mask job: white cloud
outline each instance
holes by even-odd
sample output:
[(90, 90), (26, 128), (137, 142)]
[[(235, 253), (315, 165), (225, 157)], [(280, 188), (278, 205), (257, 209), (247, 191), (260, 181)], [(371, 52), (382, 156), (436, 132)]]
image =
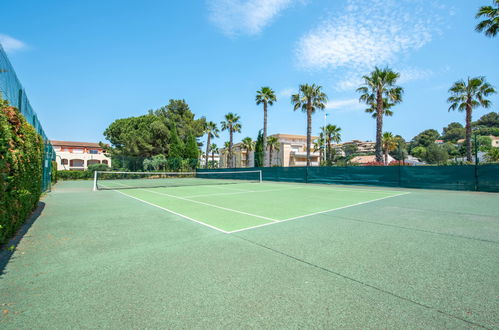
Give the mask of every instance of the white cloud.
[(289, 7), (292, 3), (298, 0), (208, 0), (209, 18), (211, 22), (221, 29), (223, 33), (229, 36), (234, 36), (240, 34), (254, 35), (258, 34), (283, 10)]
[(291, 97), (291, 95), (297, 93), (297, 88), (286, 88), (278, 92), (278, 95), (281, 97)]
[(417, 80), (424, 80), (428, 79), (434, 75), (434, 72), (430, 70), (411, 68), (407, 68), (400, 70), (400, 77), (398, 81), (398, 83), (403, 83), (412, 81)]
[(432, 14), (432, 6), (424, 6), (421, 1), (409, 0), (348, 0), (344, 13), (338, 16), (334, 15), (321, 23), (314, 29), (300, 39), (297, 49), (297, 56), (301, 65), (306, 68), (325, 68), (352, 67), (358, 69), (368, 68), (393, 62), (400, 55), (412, 50), (418, 49), (431, 41), (434, 34), (438, 32), (438, 21), (436, 14)]
[(27, 45), (23, 42), (14, 38), (4, 34), (0, 34), (0, 43), (5, 51), (8, 52), (12, 52), (20, 50), (27, 48)]
[(355, 110), (362, 109), (365, 107), (363, 104), (359, 103), (359, 99), (353, 98), (351, 99), (337, 100), (329, 101), (326, 107), (326, 109), (335, 110), (335, 109), (342, 110)]

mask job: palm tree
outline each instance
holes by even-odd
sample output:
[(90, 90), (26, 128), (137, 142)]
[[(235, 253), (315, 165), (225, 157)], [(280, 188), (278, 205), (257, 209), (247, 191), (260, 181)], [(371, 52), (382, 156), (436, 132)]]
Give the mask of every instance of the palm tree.
[(280, 151), (280, 143), (277, 137), (275, 136), (269, 136), (267, 139), (267, 146), (269, 150), (269, 166), (272, 166), (272, 156), (274, 151)]
[(485, 35), (491, 37), (495, 37), (499, 30), (499, 0), (493, 0), (493, 6), (482, 6), (476, 14), (476, 18), (485, 17), (485, 19), (478, 24), (475, 28), (476, 32), (481, 32), (485, 29)]
[[(395, 85), (397, 79), (399, 78), (400, 74), (395, 72), (388, 68), (381, 69), (375, 66), (375, 70), (368, 75), (363, 76), (364, 82), (363, 86), (357, 89), (357, 92), (361, 93), (359, 100), (370, 106), (368, 110), (375, 107), (376, 109), (376, 143), (375, 147), (376, 161), (381, 162), (383, 161), (382, 143), (382, 136), (383, 116), (387, 110), (396, 104), (402, 101), (403, 88)], [(385, 110), (385, 105), (390, 105), (386, 108)]]
[(252, 140), (251, 137), (247, 137), (243, 139), (242, 140), (242, 144), (241, 149), (246, 151), (246, 167), (248, 167), (249, 163), (249, 158), (250, 152), (254, 150), (255, 145), (255, 141)]
[(204, 133), (207, 134), (206, 154), (206, 162), (205, 167), (208, 168), (208, 161), (211, 144), (210, 145), (211, 138), (217, 137), (218, 138), (219, 129), (217, 127), (216, 123), (210, 121), (206, 123), (206, 125)]
[(388, 153), (396, 149), (398, 145), (398, 139), (390, 132), (384, 132), (382, 138), (382, 147), (384, 155), (384, 164), (388, 166)]
[(212, 166), (215, 167), (215, 161), (214, 159), (215, 153), (219, 153), (219, 150), (217, 145), (213, 143), (213, 144), (210, 145), (211, 156), (212, 160)]
[(323, 129), (327, 146), (326, 155), (326, 157), (328, 164), (332, 164), (332, 153), (331, 142), (339, 143), (341, 140), (341, 128), (335, 125), (329, 124), (323, 128)]
[(322, 91), (322, 87), (314, 84), (311, 85), (305, 84), (299, 86), (299, 93), (295, 94), (291, 96), (291, 101), (294, 107), (294, 111), (300, 109), (307, 114), (307, 144), (306, 149), (307, 157), (307, 161), (306, 165), (310, 167), (310, 149), (312, 141), (311, 142), (312, 122), (312, 115), (317, 109), (322, 110), (325, 108), (325, 104), (328, 100), (327, 95)]
[(323, 160), (325, 140), (323, 131), (322, 130), (319, 134), (319, 136), (314, 142), (314, 152), (320, 151), (319, 152), (319, 156), (320, 162)]
[(222, 131), (227, 130), (228, 130), (230, 135), (228, 151), (228, 163), (229, 167), (233, 167), (234, 166), (233, 161), (232, 149), (233, 145), (233, 136), (234, 132), (240, 133), (241, 129), (241, 125), (239, 122), (240, 118), (241, 117), (236, 114), (232, 113), (229, 113), (225, 115), (225, 121), (222, 121), (221, 124)]
[(268, 157), (266, 149), (267, 137), (267, 109), (268, 105), (272, 106), (277, 100), (275, 93), (270, 87), (262, 87), (257, 93), (255, 100), (257, 105), (263, 104), (264, 115), (263, 138), (263, 146), (264, 154), (263, 163), (266, 167)]
[(225, 165), (226, 168), (229, 167), (229, 151), (230, 143), (231, 142), (228, 141), (224, 142), (224, 155), (226, 160)]
[(495, 89), (486, 81), (485, 77), (481, 76), (480, 77), (470, 78), (468, 77), (467, 81), (462, 80), (455, 82), (449, 90), (450, 96), (447, 101), (451, 104), (448, 110), (466, 111), (466, 153), (467, 161), (472, 161), (471, 134), (472, 113), (473, 109), (481, 106), (485, 108), (489, 108), (492, 102), (485, 97), (496, 93)]

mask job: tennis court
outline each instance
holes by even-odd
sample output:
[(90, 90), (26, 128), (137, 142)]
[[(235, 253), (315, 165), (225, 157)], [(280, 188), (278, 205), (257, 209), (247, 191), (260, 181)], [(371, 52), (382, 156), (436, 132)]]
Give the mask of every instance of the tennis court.
[(133, 179), (101, 180), (99, 190), (93, 191), (91, 181), (61, 181), (43, 200), (44, 208), (22, 239), (4, 269), (0, 281), (1, 327), (5, 329), (30, 328), (473, 328), (497, 328), (499, 323), (499, 202), (498, 195), (493, 193), (383, 188), (378, 187), (285, 183), (254, 180), (212, 179), (206, 184), (192, 177), (179, 178), (159, 184), (139, 177)]
[(121, 178), (98, 181), (101, 188), (114, 190), (127, 196), (148, 204), (225, 233), (231, 233), (286, 221), (295, 220), (375, 201), (399, 196), (409, 193), (394, 190), (356, 189), (345, 187), (329, 187), (299, 184), (262, 182), (258, 179), (253, 180), (245, 178), (241, 179), (237, 176), (252, 174), (256, 179), (260, 177), (261, 171), (237, 172), (211, 173), (216, 178), (206, 178), (207, 174), (203, 177), (134, 179)]

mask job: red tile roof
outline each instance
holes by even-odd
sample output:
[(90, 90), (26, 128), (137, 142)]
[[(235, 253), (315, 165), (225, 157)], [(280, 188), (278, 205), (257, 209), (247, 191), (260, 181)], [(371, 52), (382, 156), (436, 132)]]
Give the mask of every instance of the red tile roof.
[(54, 146), (76, 147), (98, 148), (101, 148), (99, 144), (100, 143), (85, 142), (65, 141), (51, 140), (51, 144)]

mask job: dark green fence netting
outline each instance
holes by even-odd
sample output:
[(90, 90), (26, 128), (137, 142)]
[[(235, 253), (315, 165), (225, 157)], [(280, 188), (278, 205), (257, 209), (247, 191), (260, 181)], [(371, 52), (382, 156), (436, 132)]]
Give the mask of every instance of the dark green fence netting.
[(499, 192), (499, 164), (486, 164), (488, 165), (436, 166), (376, 166), (328, 167), (281, 167), (259, 168), (209, 169), (199, 169), (198, 172), (205, 172), (216, 171), (220, 172), (229, 171), (262, 170), (262, 180), (273, 181), (330, 184), (350, 184), (397, 187), (433, 189), (461, 190)]

